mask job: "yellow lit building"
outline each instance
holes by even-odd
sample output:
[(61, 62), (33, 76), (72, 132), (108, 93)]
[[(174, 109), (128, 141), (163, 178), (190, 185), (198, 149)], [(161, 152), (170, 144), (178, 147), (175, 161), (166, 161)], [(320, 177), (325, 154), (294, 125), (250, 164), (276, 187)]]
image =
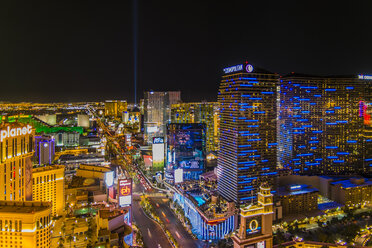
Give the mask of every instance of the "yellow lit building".
[(281, 203), (282, 207), (282, 211), (283, 215), (298, 214), (307, 213), (318, 210), (318, 198), (319, 190), (312, 188), (308, 188), (307, 185), (290, 185), (285, 189), (279, 188), (277, 195)]
[(56, 215), (58, 216), (63, 214), (65, 205), (65, 196), (64, 189), (65, 185), (64, 178), (64, 166), (60, 165), (54, 165), (52, 166), (33, 168), (33, 200), (36, 201), (52, 202), (52, 215)]
[(272, 226), (273, 216), (273, 196), (270, 191), (270, 189), (265, 182), (262, 186), (261, 184), (258, 194), (258, 200), (257, 204), (251, 204), (247, 206), (240, 208), (240, 226), (237, 234), (232, 237), (234, 248), (244, 248), (249, 247), (264, 248), (272, 248), (273, 246)]
[(122, 113), (126, 111), (127, 111), (127, 102), (124, 100), (106, 100), (105, 103), (105, 116), (119, 117), (120, 118), (122, 117)]
[(81, 164), (77, 170), (76, 171), (76, 176), (80, 177), (89, 178), (98, 178), (102, 180), (105, 178), (105, 174), (110, 171), (111, 171), (111, 169), (107, 167), (91, 165), (87, 165)]
[(344, 248), (348, 246), (339, 245), (330, 243), (317, 242), (313, 241), (291, 241), (289, 242), (288, 242), (273, 246), (275, 248), (316, 248), (328, 247), (331, 248)]
[(32, 126), (13, 122), (15, 123), (2, 123), (0, 126), (0, 200), (10, 201), (14, 200), (17, 201), (32, 200), (32, 186), (31, 182), (32, 176), (32, 157), (34, 154), (34, 130)]
[(180, 103), (171, 105), (171, 123), (206, 123), (206, 147), (207, 151), (218, 151), (219, 145), (219, 127), (220, 123), (219, 106), (219, 102), (195, 102), (191, 103)]
[(331, 199), (347, 206), (351, 206), (359, 204), (368, 204), (372, 203), (372, 181), (364, 178), (352, 178), (347, 180), (337, 181), (331, 183)]
[(0, 201), (0, 247), (24, 248), (47, 248), (51, 247), (51, 230), (52, 226), (51, 215), (51, 204), (46, 202), (41, 202), (27, 201), (23, 202), (17, 201)]

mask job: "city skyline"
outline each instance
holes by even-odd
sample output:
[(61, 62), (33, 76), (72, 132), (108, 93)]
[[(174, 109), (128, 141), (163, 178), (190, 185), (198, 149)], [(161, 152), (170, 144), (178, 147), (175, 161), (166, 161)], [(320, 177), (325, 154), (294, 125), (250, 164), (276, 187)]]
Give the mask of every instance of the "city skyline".
[[(370, 34), (365, 31), (370, 19), (367, 12), (371, 3), (336, 7), (330, 4), (323, 4), (321, 8), (314, 4), (296, 3), (272, 3), (267, 5), (256, 3), (235, 2), (228, 4), (222, 4), (206, 1), (197, 4), (192, 2), (179, 5), (165, 1), (160, 3), (138, 1), (138, 20), (139, 24), (138, 37), (138, 101), (144, 90), (182, 90), (185, 102), (201, 100), (215, 101), (220, 76), (224, 67), (234, 65), (244, 57), (251, 63), (281, 74), (293, 72), (312, 74), (347, 74), (372, 73), (368, 43)], [(0, 96), (2, 100), (11, 101), (56, 102), (63, 101), (94, 101), (108, 99), (127, 99), (133, 103), (133, 84), (132, 3), (129, 1), (121, 5), (87, 5), (83, 4), (63, 5), (52, 3), (42, 6), (26, 6), (20, 11), (14, 5), (8, 4), (0, 30), (4, 35), (0, 48), (2, 53), (0, 80), (3, 86)], [(244, 15), (249, 12), (249, 19)], [(87, 94), (81, 95), (82, 90)]]
[(158, 1), (131, 0), (115, 4), (50, 2), (44, 5), (7, 3), (0, 11), (0, 112), (0, 247), (101, 248), (115, 247), (184, 248), (285, 248), (302, 247), (321, 248), (372, 247), (372, 68), (369, 25), (372, 19), (369, 13), (372, 3), (367, 1), (343, 4), (277, 1)]

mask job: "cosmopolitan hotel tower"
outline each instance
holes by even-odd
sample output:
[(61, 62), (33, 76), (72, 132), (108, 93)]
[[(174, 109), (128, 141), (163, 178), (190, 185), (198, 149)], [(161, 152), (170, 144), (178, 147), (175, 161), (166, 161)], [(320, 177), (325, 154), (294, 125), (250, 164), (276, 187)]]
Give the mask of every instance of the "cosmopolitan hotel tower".
[(372, 81), (360, 76), (351, 76), (323, 77), (291, 74), (280, 79), (279, 149), (279, 162), (281, 167), (289, 168), (299, 174), (342, 175), (371, 172), (368, 162), (372, 155), (365, 154), (371, 150), (371, 139), (368, 132), (370, 127), (368, 115), (368, 95), (367, 90)]
[(277, 96), (276, 89), (278, 82), (278, 75), (262, 69), (256, 68), (246, 62), (235, 66), (229, 67), (224, 69), (224, 74), (219, 88), (218, 99), (220, 106), (220, 150), (218, 158), (218, 190), (221, 195), (228, 200), (241, 204), (255, 199), (257, 190), (262, 182), (267, 182), (272, 186), (277, 173), (276, 168), (277, 155), (276, 126)]
[(32, 126), (18, 123), (1, 123), (0, 128), (0, 200), (7, 201), (19, 201), (32, 200), (32, 157), (34, 154), (34, 146), (33, 141), (34, 131)]

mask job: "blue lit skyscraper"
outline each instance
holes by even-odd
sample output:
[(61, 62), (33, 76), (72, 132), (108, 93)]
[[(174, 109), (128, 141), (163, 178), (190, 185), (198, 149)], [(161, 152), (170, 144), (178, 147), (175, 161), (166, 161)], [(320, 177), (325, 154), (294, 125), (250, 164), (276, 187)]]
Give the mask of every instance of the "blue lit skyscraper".
[(365, 172), (363, 166), (363, 152), (366, 148), (363, 136), (363, 118), (360, 105), (365, 101), (365, 90), (368, 80), (361, 80), (356, 76), (322, 77), (292, 74), (281, 78), (280, 87), (279, 143), (280, 166), (290, 169), (299, 174), (322, 175), (345, 175)]
[(363, 142), (364, 150), (363, 148), (364, 153), (363, 158), (363, 171), (365, 175), (371, 175), (372, 173), (372, 122), (371, 118), (372, 114), (372, 80), (366, 82), (365, 93), (365, 100), (363, 104), (363, 112), (361, 113), (363, 117), (364, 121)]
[(221, 195), (228, 200), (241, 204), (248, 202), (254, 199), (258, 188), (261, 183), (266, 181), (272, 185), (276, 174), (277, 150), (276, 131), (277, 101), (277, 93), (278, 75), (259, 68), (255, 68), (246, 62), (232, 67), (225, 68), (219, 90), (218, 100), (220, 104), (220, 149), (218, 159), (218, 190)]

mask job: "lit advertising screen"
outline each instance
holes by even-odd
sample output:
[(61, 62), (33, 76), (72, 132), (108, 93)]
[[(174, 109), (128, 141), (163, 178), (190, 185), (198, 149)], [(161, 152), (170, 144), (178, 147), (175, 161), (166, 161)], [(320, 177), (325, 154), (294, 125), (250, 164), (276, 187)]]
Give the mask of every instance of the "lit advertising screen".
[(175, 181), (173, 182), (178, 183), (182, 183), (183, 181), (183, 169), (176, 169), (174, 172), (174, 179)]
[(105, 182), (107, 187), (111, 187), (113, 185), (114, 181), (114, 171), (108, 171), (110, 172), (106, 172), (105, 175)]
[(124, 216), (124, 223), (130, 226), (132, 226), (131, 219), (131, 207), (128, 207), (128, 211)]
[(166, 169), (168, 172), (173, 171), (180, 168), (184, 170), (184, 176), (183, 180), (195, 180), (199, 179), (199, 175), (202, 174), (205, 167), (205, 140), (206, 136), (205, 131), (205, 124), (198, 123), (186, 124), (177, 124), (173, 123), (168, 125), (168, 129), (167, 150), (167, 164)]
[(119, 201), (119, 205), (122, 207), (127, 206), (132, 204), (132, 179), (119, 179), (118, 181), (118, 185), (119, 189), (118, 191)]
[(153, 140), (152, 148), (153, 156), (153, 161), (152, 166), (157, 170), (162, 170), (164, 166), (164, 138), (162, 137), (154, 137)]
[(159, 131), (159, 128), (156, 126), (148, 126), (147, 129), (147, 133), (155, 133)]

